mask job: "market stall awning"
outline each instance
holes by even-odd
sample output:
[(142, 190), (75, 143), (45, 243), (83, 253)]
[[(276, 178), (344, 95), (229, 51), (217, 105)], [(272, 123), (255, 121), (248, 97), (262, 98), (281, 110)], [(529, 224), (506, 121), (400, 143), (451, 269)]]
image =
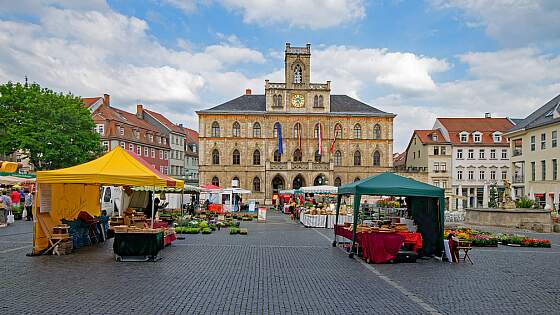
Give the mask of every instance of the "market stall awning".
[(222, 189), (218, 186), (210, 184), (205, 184), (207, 185), (202, 185), (201, 188), (207, 190), (220, 190)]
[(299, 189), (290, 189), (288, 190), (280, 190), (278, 193), (282, 195), (289, 195), (300, 194), (301, 192), (301, 190)]
[(389, 172), (387, 172), (374, 176), (373, 176), (339, 187), (338, 194), (352, 194), (369, 195), (392, 196), (406, 196), (429, 197), (444, 197), (444, 189), (408, 178), (397, 175)]
[(320, 185), (322, 186), (314, 186), (302, 187), (300, 188), (301, 192), (305, 193), (324, 194), (337, 194), (338, 190), (338, 188), (334, 186)]
[(135, 191), (154, 191), (157, 193), (163, 192), (168, 193), (181, 193), (181, 192), (189, 194), (195, 193), (199, 193), (202, 189), (200, 187), (189, 185), (184, 185), (184, 187), (182, 188), (168, 187), (159, 187), (154, 190), (153, 187), (149, 186), (143, 186), (133, 187), (132, 189)]
[(6, 185), (23, 184), (30, 184), (35, 183), (35, 178), (30, 178), (14, 176), (0, 176), (0, 184)]
[(37, 172), (37, 183), (65, 183), (111, 185), (120, 186), (138, 186), (173, 187), (182, 188), (184, 185), (183, 181), (175, 179), (161, 173), (141, 158), (130, 152), (126, 151), (119, 146), (104, 155), (92, 161), (72, 167), (56, 170)]
[(237, 194), (250, 194), (251, 192), (252, 191), (240, 188), (225, 188), (227, 189), (223, 189), (224, 194), (225, 193), (229, 193), (229, 192)]

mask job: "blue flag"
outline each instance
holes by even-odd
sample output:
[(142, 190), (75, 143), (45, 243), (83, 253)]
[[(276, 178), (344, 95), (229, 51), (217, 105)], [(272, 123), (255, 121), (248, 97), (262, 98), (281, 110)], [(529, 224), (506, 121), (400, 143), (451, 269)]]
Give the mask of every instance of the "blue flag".
[(281, 156), (283, 153), (282, 136), (282, 129), (280, 124), (276, 124), (277, 131), (278, 137), (278, 151)]

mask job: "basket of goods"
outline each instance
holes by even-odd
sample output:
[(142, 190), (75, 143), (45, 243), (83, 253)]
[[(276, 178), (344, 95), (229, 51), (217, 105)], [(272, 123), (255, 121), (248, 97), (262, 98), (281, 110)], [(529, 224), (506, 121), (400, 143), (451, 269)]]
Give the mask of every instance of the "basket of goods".
[(128, 228), (126, 225), (121, 225), (117, 226), (114, 226), (112, 227), (116, 234), (117, 233), (126, 233)]

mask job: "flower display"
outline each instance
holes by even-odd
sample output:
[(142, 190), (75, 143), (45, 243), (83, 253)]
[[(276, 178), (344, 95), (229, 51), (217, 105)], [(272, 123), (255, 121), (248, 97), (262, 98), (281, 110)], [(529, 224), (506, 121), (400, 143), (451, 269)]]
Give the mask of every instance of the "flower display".
[(550, 241), (546, 240), (532, 239), (526, 236), (520, 235), (499, 233), (493, 234), (495, 233), (484, 232), (468, 228), (459, 228), (455, 229), (444, 229), (444, 238), (447, 238), (449, 234), (453, 233), (455, 235), (461, 240), (470, 241), (473, 246), (481, 247), (488, 246), (496, 246), (500, 243), (504, 245), (517, 245), (525, 247), (551, 247)]

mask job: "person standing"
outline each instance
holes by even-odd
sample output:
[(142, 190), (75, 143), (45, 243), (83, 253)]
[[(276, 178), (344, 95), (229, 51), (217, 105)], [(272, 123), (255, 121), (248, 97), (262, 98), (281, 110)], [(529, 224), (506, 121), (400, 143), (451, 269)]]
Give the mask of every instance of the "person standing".
[(27, 191), (25, 191), (24, 205), (27, 213), (27, 217), (26, 220), (29, 221), (33, 220), (32, 208), (33, 206), (33, 195), (31, 192)]
[(19, 206), (21, 200), (21, 196), (19, 192), (14, 188), (12, 192), (10, 197), (11, 197), (12, 206)]
[(8, 196), (6, 191), (2, 191), (2, 193), (0, 196), (0, 211), (2, 215), (2, 219), (1, 223), (6, 223), (7, 221), (7, 217), (11, 210), (11, 198), (9, 197)]

